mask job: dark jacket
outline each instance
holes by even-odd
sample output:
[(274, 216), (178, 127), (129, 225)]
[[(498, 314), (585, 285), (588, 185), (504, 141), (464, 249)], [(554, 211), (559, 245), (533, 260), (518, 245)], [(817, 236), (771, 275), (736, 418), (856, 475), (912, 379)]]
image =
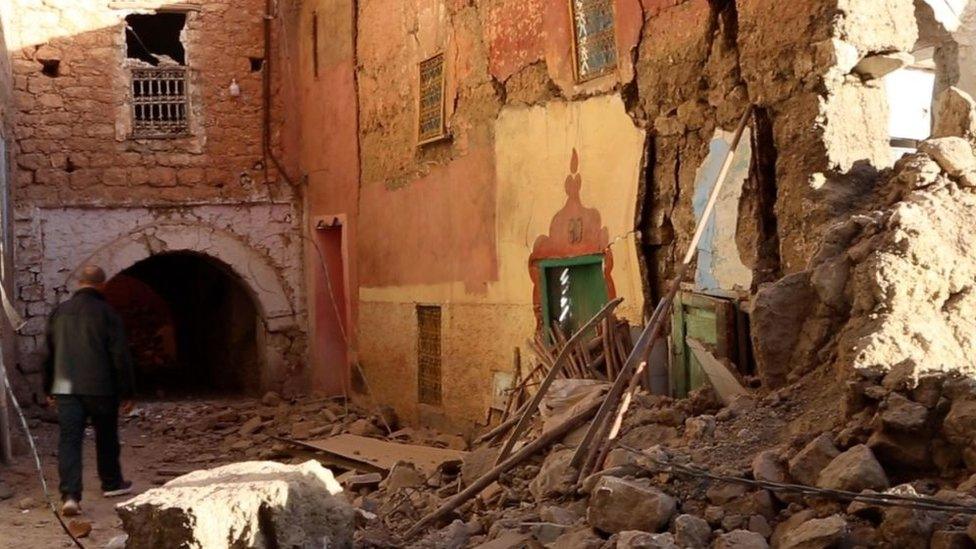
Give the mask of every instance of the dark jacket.
[(92, 288), (83, 288), (55, 309), (48, 320), (47, 337), (48, 355), (44, 363), (45, 391), (50, 395), (118, 396), (125, 399), (133, 393), (133, 368), (122, 320), (106, 301), (100, 292)]

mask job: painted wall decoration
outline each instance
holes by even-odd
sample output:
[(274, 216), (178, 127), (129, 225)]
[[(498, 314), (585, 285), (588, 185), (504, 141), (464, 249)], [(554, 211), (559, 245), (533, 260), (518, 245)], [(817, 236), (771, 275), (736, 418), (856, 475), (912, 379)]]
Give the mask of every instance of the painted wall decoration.
[(609, 247), (609, 230), (603, 224), (599, 210), (586, 207), (581, 201), (582, 178), (579, 172), (579, 155), (574, 147), (571, 155), (570, 172), (565, 181), (566, 202), (551, 219), (548, 234), (537, 236), (529, 261), (529, 271), (533, 284), (533, 302), (539, 327), (546, 321), (542, 316), (542, 300), (543, 274), (541, 265), (545, 260), (575, 258), (586, 256), (602, 256), (602, 263), (607, 295), (611, 300), (616, 294), (611, 276), (613, 265), (613, 256)]

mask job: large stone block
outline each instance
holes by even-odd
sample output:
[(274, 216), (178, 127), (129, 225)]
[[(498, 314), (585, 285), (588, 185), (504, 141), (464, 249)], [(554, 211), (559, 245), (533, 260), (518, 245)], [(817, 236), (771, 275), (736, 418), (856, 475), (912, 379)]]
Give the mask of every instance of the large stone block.
[(657, 532), (667, 524), (675, 513), (676, 505), (674, 498), (650, 486), (645, 482), (631, 481), (605, 475), (598, 481), (591, 494), (587, 515), (587, 519), (591, 526), (608, 533), (616, 533), (628, 530), (638, 530), (650, 532)]
[(338, 495), (342, 490), (330, 471), (313, 460), (300, 465), (286, 465), (273, 462), (244, 462), (188, 473), (119, 505), (117, 511), (129, 536), (127, 547), (131, 549), (174, 547), (215, 549), (237, 547), (265, 548), (278, 547), (325, 547), (336, 548), (351, 547), (355, 510)]

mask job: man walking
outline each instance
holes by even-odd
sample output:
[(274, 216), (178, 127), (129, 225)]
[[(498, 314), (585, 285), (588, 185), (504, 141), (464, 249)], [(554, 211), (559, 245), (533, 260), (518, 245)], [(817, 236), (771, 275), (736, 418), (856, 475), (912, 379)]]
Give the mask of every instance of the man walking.
[(121, 399), (130, 397), (133, 390), (132, 364), (121, 319), (105, 300), (102, 294), (106, 280), (105, 272), (98, 266), (90, 265), (83, 267), (79, 277), (79, 288), (71, 298), (57, 307), (49, 319), (47, 333), (48, 355), (44, 365), (45, 391), (56, 403), (60, 429), (58, 453), (62, 515), (71, 516), (79, 514), (82, 491), (82, 447), (86, 423), (90, 419), (95, 431), (98, 474), (102, 484), (103, 496), (114, 497), (131, 493), (132, 482), (123, 479), (119, 458), (118, 418)]

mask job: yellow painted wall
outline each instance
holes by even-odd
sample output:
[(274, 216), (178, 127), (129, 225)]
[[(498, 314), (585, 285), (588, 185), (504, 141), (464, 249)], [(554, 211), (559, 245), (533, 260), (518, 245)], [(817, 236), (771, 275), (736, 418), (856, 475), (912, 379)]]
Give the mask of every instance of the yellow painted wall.
[[(547, 233), (552, 216), (566, 203), (565, 183), (574, 147), (579, 152), (583, 206), (599, 210), (612, 240), (633, 230), (644, 139), (644, 132), (633, 125), (619, 96), (611, 95), (575, 102), (551, 102), (543, 106), (503, 108), (494, 125), (494, 144), (496, 217), (494, 227), (497, 250), (498, 278), (475, 291), (463, 281), (433, 284), (360, 288), (360, 358), (377, 400), (394, 405), (407, 420), (418, 420), (416, 367), (417, 339), (416, 304), (442, 305), (443, 414), (454, 421), (481, 421), (490, 402), (492, 371), (511, 371), (514, 346), (522, 347), (523, 360), (531, 356), (524, 343), (531, 338), (536, 324), (533, 309), (533, 286), (529, 273), (529, 260), (536, 238)], [(625, 298), (619, 314), (638, 324), (643, 305), (640, 273), (633, 234), (613, 243), (614, 264), (613, 279), (618, 295)]]

